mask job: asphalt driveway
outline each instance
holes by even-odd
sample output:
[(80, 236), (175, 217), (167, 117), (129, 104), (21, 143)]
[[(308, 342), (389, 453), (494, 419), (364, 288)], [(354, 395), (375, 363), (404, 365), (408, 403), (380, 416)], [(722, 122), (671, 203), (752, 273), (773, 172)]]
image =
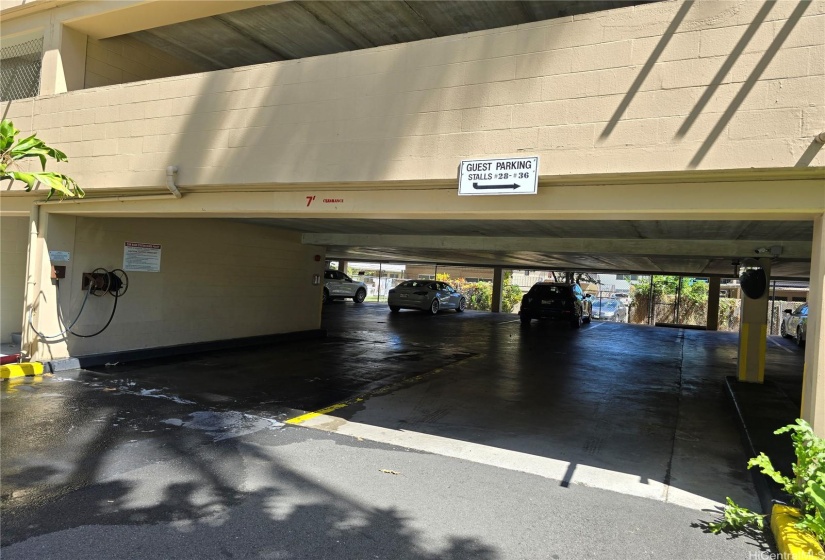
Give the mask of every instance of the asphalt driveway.
[[(721, 385), (735, 367), (736, 335), (598, 323), (577, 331), (551, 323), (522, 328), (514, 317), (489, 313), (389, 314), (385, 306), (345, 302), (325, 307), (326, 340), (129, 364), (1, 384), (3, 558), (310, 558), (748, 558), (768, 545), (759, 539), (711, 536), (702, 529), (726, 494), (757, 508), (731, 409)], [(781, 340), (769, 346), (769, 368), (792, 372), (802, 357)]]

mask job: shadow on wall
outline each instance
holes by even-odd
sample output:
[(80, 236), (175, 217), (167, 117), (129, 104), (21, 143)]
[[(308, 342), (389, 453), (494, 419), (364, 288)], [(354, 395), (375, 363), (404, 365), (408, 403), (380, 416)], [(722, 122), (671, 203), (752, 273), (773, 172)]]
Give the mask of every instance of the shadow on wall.
[[(688, 165), (692, 169), (698, 167), (710, 151), (778, 52), (811, 3), (810, 1), (801, 0), (777, 34), (729, 104)], [(675, 142), (683, 139), (721, 86), (777, 2), (768, 0), (763, 5), (708, 85), (674, 137)], [(695, 2), (687, 0), (680, 7), (674, 18), (647, 60), (599, 137), (600, 142), (606, 140), (614, 130), (659, 59), (688, 12)], [(812, 144), (797, 163), (796, 167), (808, 166), (821, 148)]]

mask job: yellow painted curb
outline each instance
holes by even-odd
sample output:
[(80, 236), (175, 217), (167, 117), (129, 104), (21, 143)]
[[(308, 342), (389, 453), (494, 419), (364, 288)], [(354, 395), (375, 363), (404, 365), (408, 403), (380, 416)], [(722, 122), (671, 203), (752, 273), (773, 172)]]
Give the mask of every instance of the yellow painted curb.
[(0, 366), (0, 379), (9, 379), (28, 376), (35, 376), (42, 375), (44, 370), (44, 365), (39, 362), (26, 362), (28, 363), (11, 364)]
[(800, 530), (795, 525), (799, 518), (800, 513), (798, 509), (783, 505), (775, 504), (772, 509), (771, 518), (771, 527), (779, 552), (779, 557), (785, 560), (825, 560), (825, 553), (814, 536)]

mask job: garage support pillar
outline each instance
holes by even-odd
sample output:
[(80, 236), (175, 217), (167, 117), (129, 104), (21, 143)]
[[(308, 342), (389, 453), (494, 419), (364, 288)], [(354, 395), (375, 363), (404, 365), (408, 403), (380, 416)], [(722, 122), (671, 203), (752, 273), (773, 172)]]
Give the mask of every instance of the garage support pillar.
[(503, 286), (503, 279), (504, 271), (502, 267), (494, 267), (492, 293), (491, 310), (494, 312), (501, 312), (501, 306)]
[[(29, 245), (26, 274), (26, 287), (21, 350), (30, 360), (45, 360), (68, 357), (67, 339), (63, 338), (55, 338), (47, 342), (40, 339), (29, 326), (29, 317), (31, 316), (32, 325), (40, 331), (48, 334), (61, 332), (63, 328), (58, 309), (57, 282), (51, 278), (51, 263), (49, 251), (58, 251), (70, 253), (74, 250), (76, 220), (75, 216), (50, 215), (42, 205), (35, 205), (30, 218)], [(66, 278), (62, 280), (60, 286), (63, 292), (60, 303), (64, 306), (69, 306), (73, 291), (72, 272), (76, 259), (71, 257), (66, 263)], [(63, 316), (69, 316), (68, 309), (62, 309)]]
[(709, 277), (709, 284), (706, 327), (707, 331), (718, 331), (719, 308), (720, 300), (721, 277)]
[[(768, 289), (759, 299), (748, 298), (743, 292), (741, 298), (741, 323), (739, 333), (738, 378), (739, 382), (763, 383), (767, 340), (767, 315), (769, 295)], [(764, 268), (768, 284), (770, 280), (771, 262), (769, 258), (760, 258), (759, 263)]]
[(823, 328), (823, 313), (825, 313), (825, 216), (819, 216), (814, 222), (814, 226), (809, 296), (808, 301), (809, 309), (806, 336), (805, 363), (803, 377), (801, 417), (812, 425), (815, 433), (820, 437), (825, 437), (825, 340), (825, 328)]

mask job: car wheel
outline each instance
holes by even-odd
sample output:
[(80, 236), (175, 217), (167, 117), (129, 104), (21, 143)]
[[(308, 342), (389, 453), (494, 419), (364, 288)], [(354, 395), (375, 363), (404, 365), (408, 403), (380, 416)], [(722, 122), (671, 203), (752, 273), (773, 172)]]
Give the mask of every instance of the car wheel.
[(322, 303), (325, 304), (329, 302), (330, 301), (330, 297), (328, 289), (324, 288), (323, 291)]
[(583, 321), (582, 317), (580, 314), (575, 316), (573, 320), (571, 322), (571, 326), (573, 329), (577, 329), (581, 328)]
[(787, 332), (785, 321), (783, 319), (780, 324), (780, 335), (784, 338), (790, 338), (790, 336)]
[(466, 300), (465, 298), (461, 298), (459, 302), (458, 306), (456, 309), (457, 312), (461, 312), (465, 311), (466, 307)]
[(795, 333), (794, 340), (797, 346), (801, 347), (804, 346), (805, 342), (802, 336), (801, 328), (798, 325)]
[(523, 314), (521, 315), (520, 316), (520, 320), (522, 325), (529, 325), (531, 322), (531, 318), (529, 315)]
[(393, 313), (397, 313), (400, 311), (400, 307), (398, 306), (390, 306), (390, 311)]
[(366, 296), (366, 292), (367, 291), (362, 288), (358, 289), (354, 297), (353, 296), (353, 301), (356, 303), (361, 303), (365, 300)]
[(431, 303), (430, 308), (429, 306), (429, 311), (432, 315), (436, 315), (438, 313), (440, 306), (438, 298), (434, 298)]

